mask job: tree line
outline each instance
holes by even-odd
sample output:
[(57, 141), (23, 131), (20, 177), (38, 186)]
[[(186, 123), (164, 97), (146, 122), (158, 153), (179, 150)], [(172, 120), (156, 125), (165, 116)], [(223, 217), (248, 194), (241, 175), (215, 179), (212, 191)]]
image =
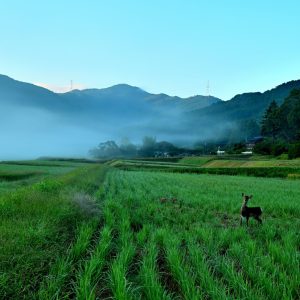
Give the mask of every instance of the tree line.
[(142, 141), (142, 144), (140, 145), (133, 144), (128, 138), (123, 139), (119, 144), (112, 140), (100, 143), (98, 146), (90, 150), (90, 155), (96, 158), (102, 158), (135, 157), (169, 157), (176, 156), (184, 154), (195, 154), (195, 150), (182, 148), (176, 146), (169, 142), (165, 141), (157, 141), (155, 137), (145, 136)]
[(264, 154), (279, 155), (283, 153), (288, 153), (289, 158), (293, 158), (300, 157), (300, 90), (293, 90), (280, 106), (274, 101), (271, 102), (264, 115), (261, 122), (261, 133), (263, 137), (265, 137), (264, 141), (256, 145), (255, 150), (258, 153)]
[(274, 101), (272, 101), (264, 114), (260, 123), (253, 119), (247, 120), (241, 120), (220, 139), (196, 142), (193, 148), (179, 147), (167, 141), (157, 141), (155, 137), (145, 136), (140, 145), (135, 144), (125, 137), (119, 144), (112, 140), (100, 143), (98, 146), (90, 150), (90, 155), (96, 158), (137, 157), (166, 157), (191, 155), (216, 154), (216, 151), (220, 145), (228, 154), (237, 154), (247, 150), (246, 144), (252, 138), (261, 135), (264, 139), (255, 145), (254, 152), (260, 154), (278, 156), (285, 153), (291, 158), (300, 157), (300, 90), (293, 90), (280, 106)]

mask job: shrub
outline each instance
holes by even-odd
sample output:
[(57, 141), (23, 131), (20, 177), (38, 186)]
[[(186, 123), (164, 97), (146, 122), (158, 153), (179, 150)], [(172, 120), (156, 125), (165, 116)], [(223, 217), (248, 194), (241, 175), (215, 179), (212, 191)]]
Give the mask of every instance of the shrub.
[(290, 145), (289, 149), (288, 154), (289, 159), (292, 159), (300, 157), (300, 142), (297, 142), (297, 143)]
[(272, 141), (270, 139), (266, 139), (261, 142), (256, 144), (253, 150), (255, 152), (253, 153), (265, 155), (270, 155), (272, 151)]
[(281, 140), (277, 140), (273, 142), (271, 139), (267, 139), (255, 145), (254, 150), (255, 153), (265, 155), (271, 155), (278, 156), (284, 153), (286, 153), (288, 152), (288, 148), (287, 143)]
[(278, 140), (280, 141), (276, 141), (272, 146), (271, 150), (271, 154), (275, 156), (278, 156), (284, 153), (287, 153), (288, 152), (288, 148), (286, 143), (282, 141)]

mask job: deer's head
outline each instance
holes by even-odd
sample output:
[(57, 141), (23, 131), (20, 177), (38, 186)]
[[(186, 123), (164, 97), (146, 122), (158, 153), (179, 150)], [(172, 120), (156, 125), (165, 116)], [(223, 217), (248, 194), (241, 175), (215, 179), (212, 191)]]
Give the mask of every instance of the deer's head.
[(243, 192), (242, 195), (244, 204), (248, 204), (246, 203), (254, 196), (252, 195), (245, 195)]

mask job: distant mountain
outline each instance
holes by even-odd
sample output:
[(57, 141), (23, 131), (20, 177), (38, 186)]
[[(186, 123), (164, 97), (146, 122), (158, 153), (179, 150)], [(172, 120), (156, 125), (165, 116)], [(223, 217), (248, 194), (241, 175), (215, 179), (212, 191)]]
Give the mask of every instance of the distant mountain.
[(234, 96), (231, 100), (219, 102), (211, 106), (198, 110), (193, 111), (193, 116), (198, 119), (204, 117), (206, 119), (211, 116), (214, 120), (226, 120), (231, 121), (235, 120), (252, 119), (260, 120), (261, 117), (270, 103), (274, 100), (279, 104), (282, 104), (284, 100), (290, 93), (294, 89), (300, 89), (300, 80), (295, 80), (280, 85), (274, 88), (263, 93), (258, 92), (252, 93), (247, 93), (241, 94)]
[(186, 113), (185, 119), (187, 119), (186, 128), (193, 128), (194, 136), (198, 136), (200, 140), (210, 139), (225, 140), (229, 139), (234, 140), (239, 140), (249, 138), (253, 134), (260, 134), (257, 129), (252, 132), (251, 128), (248, 132), (242, 127), (246, 127), (242, 124), (253, 124), (253, 121), (256, 122), (256, 128), (259, 126), (262, 116), (273, 99), (279, 104), (282, 104), (284, 100), (290, 93), (294, 89), (300, 89), (300, 80), (296, 80), (285, 83), (263, 93), (257, 92), (240, 94), (227, 101), (218, 102), (209, 106)]
[(75, 90), (65, 93), (55, 93), (35, 85), (15, 80), (0, 74), (0, 160), (4, 158), (19, 158), (50, 155), (85, 155), (89, 149), (102, 141), (114, 139), (118, 141), (126, 136), (134, 142), (139, 142), (144, 135), (155, 136), (160, 140), (166, 140), (184, 145), (190, 145), (199, 140), (220, 139), (230, 136), (239, 128), (239, 133), (235, 132), (238, 138), (250, 133), (244, 134), (239, 122), (250, 120), (260, 121), (262, 115), (272, 100), (282, 103), (292, 89), (300, 89), (300, 80), (288, 82), (263, 93), (247, 93), (238, 95), (227, 101), (210, 96), (196, 96), (185, 98), (163, 94), (151, 94), (137, 87), (121, 84), (102, 89), (95, 89)]
[(98, 89), (75, 90), (65, 93), (55, 93), (41, 87), (35, 85), (14, 80), (7, 76), (0, 75), (0, 104), (7, 102), (14, 105), (31, 106), (47, 110), (63, 113), (67, 113), (79, 111), (81, 113), (84, 111), (111, 110), (117, 112), (117, 110), (128, 110), (133, 109), (134, 111), (138, 108), (145, 110), (146, 108), (151, 110), (151, 106), (156, 109), (160, 109), (160, 107), (172, 109), (178, 109), (181, 111), (189, 111), (202, 108), (222, 100), (214, 97), (204, 96), (196, 96), (188, 98), (173, 97), (163, 94), (151, 94), (139, 88), (124, 84), (116, 85), (108, 88)]
[(44, 88), (35, 85), (14, 80), (8, 76), (0, 75), (0, 104), (1, 106), (5, 104), (18, 105), (28, 107), (33, 106), (51, 110), (62, 109), (62, 104), (59, 99), (58, 95)]
[(182, 98), (175, 96), (172, 97), (168, 95), (164, 94), (158, 94), (154, 95), (150, 93), (146, 99), (146, 100), (158, 107), (162, 106), (171, 109), (177, 109), (183, 112), (186, 112), (204, 108), (210, 106), (210, 105), (215, 103), (222, 102), (222, 100), (218, 98), (211, 96), (204, 96), (198, 95), (186, 98)]

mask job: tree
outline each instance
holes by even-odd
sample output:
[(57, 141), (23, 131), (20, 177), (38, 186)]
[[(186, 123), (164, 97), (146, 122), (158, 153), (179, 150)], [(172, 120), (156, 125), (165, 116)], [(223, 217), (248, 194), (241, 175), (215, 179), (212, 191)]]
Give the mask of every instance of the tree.
[(282, 121), (281, 132), (282, 137), (289, 141), (295, 141), (300, 140), (300, 90), (293, 90), (290, 95), (286, 98), (284, 102), (280, 108), (280, 113)]
[(115, 142), (115, 141), (110, 140), (110, 141), (103, 142), (98, 145), (99, 146), (91, 150), (90, 151), (91, 156), (95, 157), (96, 158), (110, 158), (119, 157), (121, 154), (120, 148), (118, 146)]
[(177, 153), (179, 149), (172, 144), (172, 143), (165, 141), (160, 141), (162, 142), (157, 142), (155, 146), (155, 150), (161, 152), (165, 153), (166, 152), (172, 155), (173, 155)]
[(137, 146), (130, 142), (131, 141), (127, 138), (123, 138), (122, 140), (119, 148), (122, 154), (122, 156), (129, 157), (133, 157), (137, 155)]
[(297, 142), (297, 143), (290, 145), (288, 155), (290, 159), (292, 159), (300, 157), (300, 142)]
[(241, 130), (243, 134), (244, 140), (247, 140), (252, 138), (258, 136), (260, 132), (260, 128), (257, 122), (253, 119), (249, 119), (242, 122), (241, 126)]
[(145, 157), (149, 156), (153, 156), (155, 151), (156, 151), (156, 139), (155, 137), (145, 136), (143, 139), (143, 143), (141, 148), (139, 152), (140, 155)]
[(261, 124), (261, 133), (262, 135), (267, 137), (271, 137), (273, 141), (274, 142), (280, 131), (280, 111), (278, 106), (276, 102), (272, 101), (266, 111), (263, 117)]

